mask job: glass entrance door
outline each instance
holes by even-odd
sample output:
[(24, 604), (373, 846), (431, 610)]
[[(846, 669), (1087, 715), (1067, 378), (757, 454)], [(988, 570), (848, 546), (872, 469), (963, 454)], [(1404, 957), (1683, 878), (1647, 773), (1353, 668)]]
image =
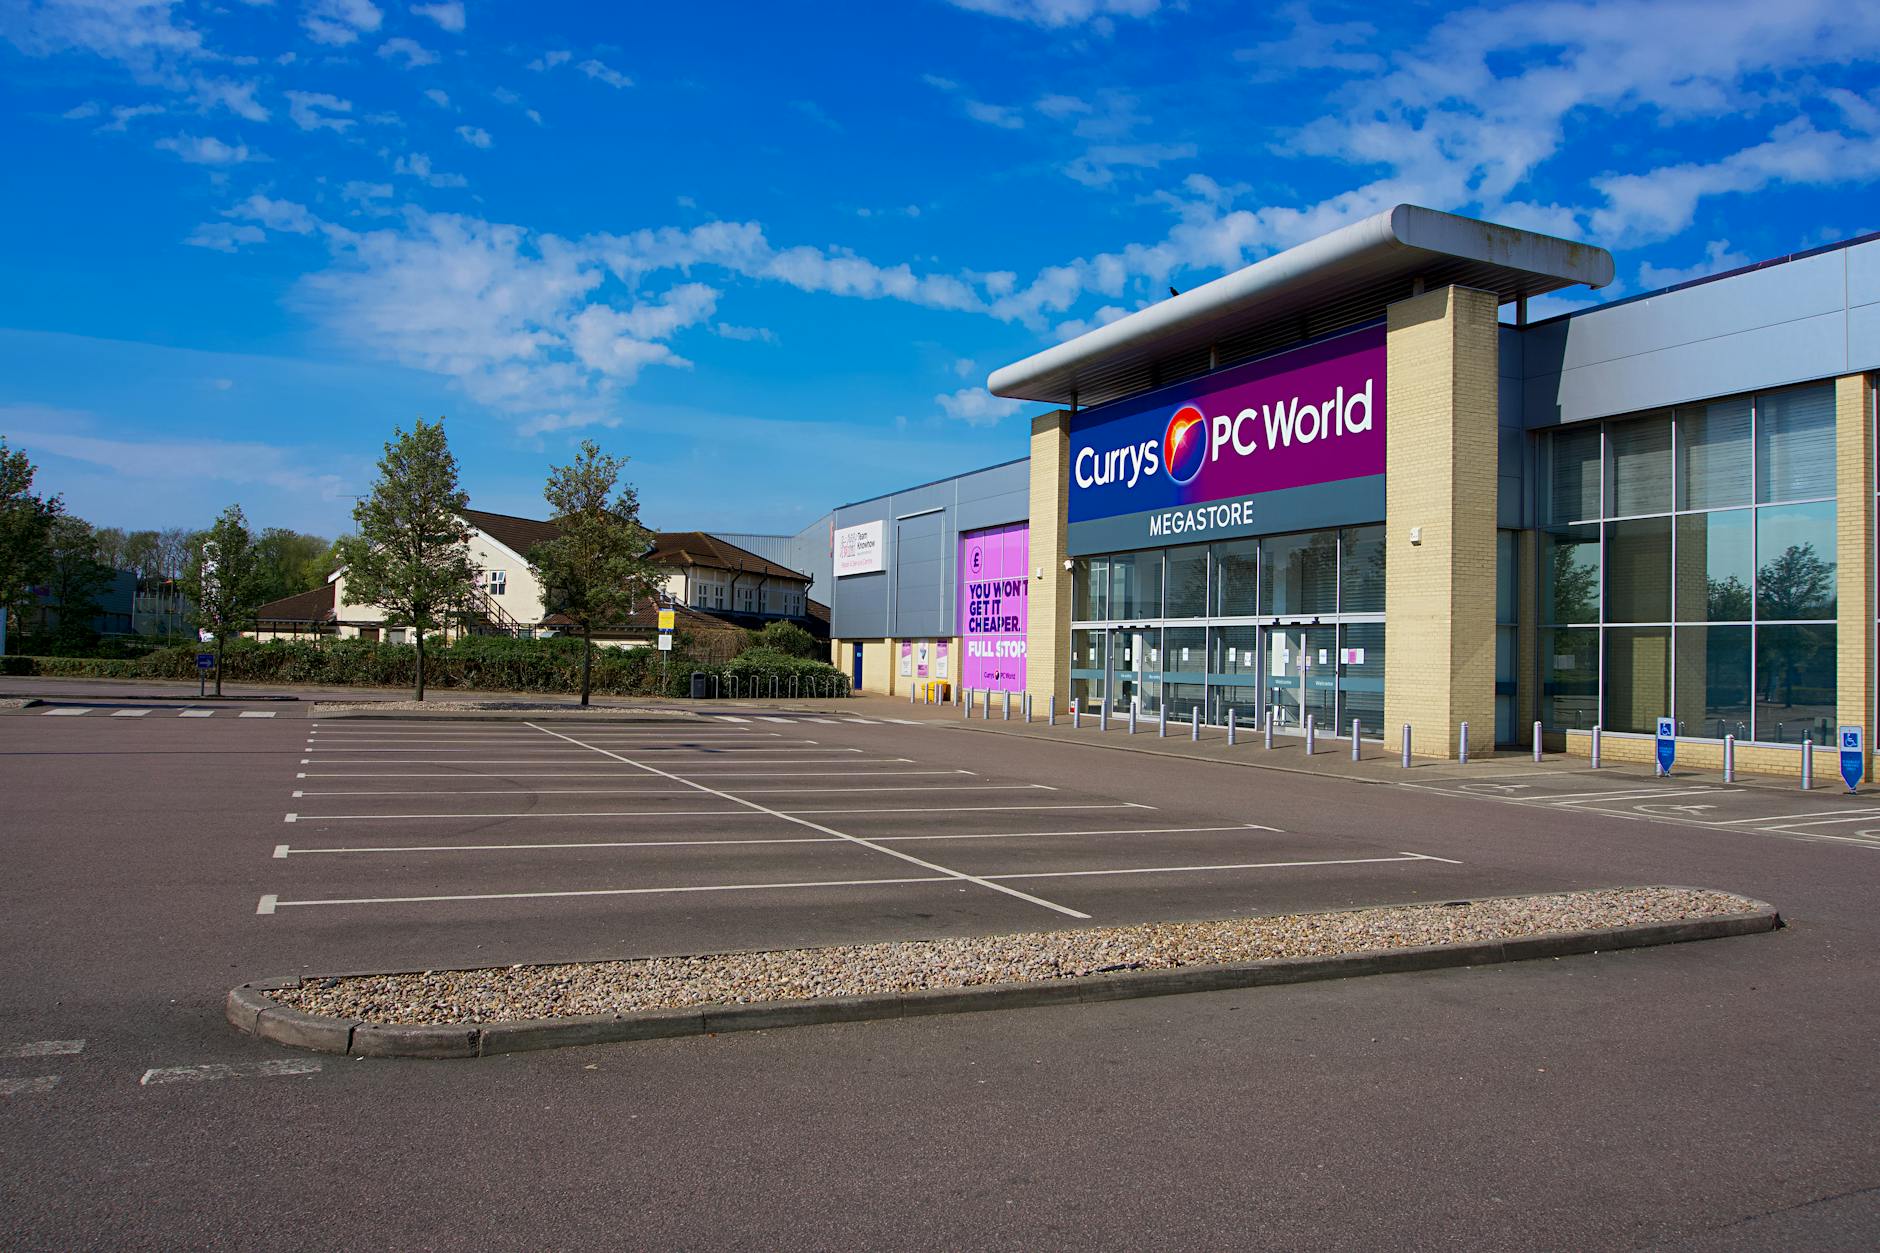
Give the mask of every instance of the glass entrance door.
[(1304, 633), (1303, 629), (1271, 627), (1263, 630), (1263, 671), (1265, 695), (1265, 711), (1269, 712), (1277, 729), (1301, 729), (1303, 725), (1301, 670), (1304, 648)]
[(1118, 627), (1109, 631), (1109, 679), (1107, 685), (1108, 701), (1112, 717), (1126, 716), (1132, 703), (1137, 703), (1141, 715), (1153, 716), (1159, 707), (1162, 665), (1161, 650), (1161, 629), (1153, 627)]

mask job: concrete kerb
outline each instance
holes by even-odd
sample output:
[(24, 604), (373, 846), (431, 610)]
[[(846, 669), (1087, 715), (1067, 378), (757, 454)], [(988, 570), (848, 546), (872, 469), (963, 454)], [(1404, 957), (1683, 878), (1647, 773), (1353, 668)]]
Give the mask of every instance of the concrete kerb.
[(229, 991), (227, 1018), (238, 1030), (286, 1045), (315, 1051), (358, 1056), (447, 1059), (682, 1036), (1120, 1000), (1485, 965), (1630, 949), (1771, 932), (1784, 926), (1775, 907), (1758, 901), (1750, 911), (1732, 915), (1494, 940), (1154, 970), (1132, 970), (1055, 980), (741, 1005), (710, 1005), (622, 1014), (483, 1024), (376, 1024), (304, 1014), (281, 1005), (268, 992), (300, 986), (299, 978), (248, 982)]

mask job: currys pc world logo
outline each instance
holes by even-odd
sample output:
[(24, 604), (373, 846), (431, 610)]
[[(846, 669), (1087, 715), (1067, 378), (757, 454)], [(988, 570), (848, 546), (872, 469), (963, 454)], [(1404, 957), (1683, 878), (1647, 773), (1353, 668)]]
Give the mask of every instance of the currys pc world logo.
[(1371, 327), (1207, 376), (1202, 392), (1187, 384), (1083, 412), (1072, 419), (1069, 514), (1072, 522), (1205, 502), (1384, 473), (1385, 348), (1382, 327)]

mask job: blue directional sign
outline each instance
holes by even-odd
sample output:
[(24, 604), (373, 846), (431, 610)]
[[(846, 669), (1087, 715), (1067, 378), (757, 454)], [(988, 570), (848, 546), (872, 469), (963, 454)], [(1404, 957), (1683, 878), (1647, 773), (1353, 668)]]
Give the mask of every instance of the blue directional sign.
[(204, 671), (213, 669), (215, 660), (214, 655), (210, 653), (200, 653), (196, 655), (196, 664), (198, 669)]
[(1659, 718), (1656, 724), (1656, 757), (1659, 775), (1669, 775), (1675, 759), (1676, 745), (1676, 721), (1671, 718)]
[(1858, 726), (1841, 726), (1838, 730), (1839, 756), (1841, 773), (1850, 793), (1856, 792), (1858, 784), (1864, 775), (1865, 759), (1863, 730)]

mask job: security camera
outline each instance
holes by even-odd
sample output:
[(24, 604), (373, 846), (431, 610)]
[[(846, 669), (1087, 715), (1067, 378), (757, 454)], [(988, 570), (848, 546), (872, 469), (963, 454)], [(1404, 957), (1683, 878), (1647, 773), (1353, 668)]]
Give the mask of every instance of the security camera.
[(1066, 558), (1063, 563), (1064, 570), (1069, 571), (1074, 570), (1074, 559)]

